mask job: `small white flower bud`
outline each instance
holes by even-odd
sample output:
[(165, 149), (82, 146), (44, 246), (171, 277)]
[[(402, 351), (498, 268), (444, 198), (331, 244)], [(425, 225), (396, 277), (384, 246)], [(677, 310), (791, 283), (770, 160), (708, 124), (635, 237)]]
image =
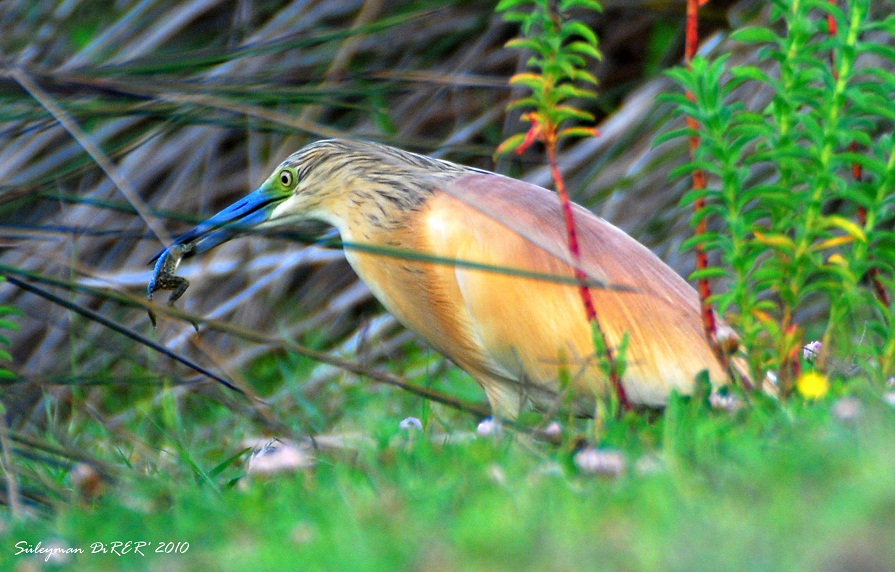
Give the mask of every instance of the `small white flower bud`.
[(734, 413), (742, 409), (746, 403), (739, 396), (732, 394), (725, 394), (714, 392), (709, 397), (709, 402), (712, 408), (722, 410), (730, 413)]
[(803, 346), (803, 356), (805, 360), (813, 364), (818, 357), (821, 351), (823, 346), (822, 342), (818, 341), (813, 341)]
[(289, 442), (277, 440), (272, 440), (252, 454), (248, 461), (247, 472), (252, 475), (272, 475), (284, 472), (295, 472), (301, 469), (313, 467), (315, 463), (313, 457), (297, 446)]
[(839, 399), (833, 404), (832, 411), (835, 416), (840, 420), (846, 422), (852, 422), (856, 421), (863, 411), (863, 406), (860, 400), (855, 397), (844, 397)]
[(562, 439), (562, 427), (560, 423), (556, 421), (553, 421), (544, 428), (543, 433), (544, 437), (545, 437), (552, 442), (560, 442)]
[(501, 436), (503, 430), (499, 422), (492, 417), (488, 417), (479, 423), (476, 431), (479, 436), (484, 437), (490, 436), (493, 437)]
[(574, 459), (574, 463), (582, 472), (594, 475), (615, 478), (619, 477), (625, 472), (627, 463), (625, 456), (620, 451), (610, 450), (603, 450), (592, 447), (586, 447), (575, 454)]
[(410, 416), (402, 420), (399, 424), (399, 429), (404, 430), (422, 430), (423, 426), (421, 422), (418, 418)]

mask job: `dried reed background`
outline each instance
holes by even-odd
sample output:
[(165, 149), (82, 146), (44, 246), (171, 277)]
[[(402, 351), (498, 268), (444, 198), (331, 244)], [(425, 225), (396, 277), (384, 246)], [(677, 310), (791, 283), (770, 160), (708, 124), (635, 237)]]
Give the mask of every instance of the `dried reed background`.
[[(336, 136), (369, 138), (550, 185), (536, 154), (492, 164), (492, 150), (508, 133), (521, 129), (503, 110), (511, 95), (505, 80), (525, 62), (501, 45), (516, 32), (494, 15), (492, 2), (293, 1), (260, 3), (222, 0), (121, 0), (112, 4), (88, 0), (53, 3), (12, 0), (0, 4), (0, 48), (5, 68), (0, 75), (0, 264), (73, 305), (98, 313), (253, 392), (241, 373), (258, 357), (302, 341), (368, 368), (396, 367), (393, 358), (415, 344), (414, 338), (381, 310), (337, 251), (264, 236), (235, 241), (181, 267), (193, 285), (178, 306), (197, 317), (235, 324), (255, 337), (206, 328), (197, 338), (188, 322), (165, 315), (154, 333), (141, 305), (150, 269), (146, 263), (170, 237), (256, 187), (285, 156), (311, 140)], [(692, 269), (691, 256), (677, 248), (690, 234), (688, 214), (675, 207), (686, 185), (668, 183), (668, 172), (686, 157), (682, 145), (651, 146), (656, 133), (675, 126), (668, 107), (655, 101), (672, 83), (650, 69), (676, 64), (683, 44), (683, 1), (605, 2), (606, 11), (595, 24), (606, 56), (597, 73), (603, 83), (597, 112), (611, 113), (601, 125), (602, 136), (567, 147), (560, 158), (575, 198), (644, 242), (685, 276)], [(94, 418), (113, 431), (138, 413), (122, 404), (130, 394), (162, 393), (161, 381), (174, 385), (208, 379), (81, 314), (7, 284), (0, 285), (0, 299), (25, 311), (13, 348), (18, 382), (2, 388), (14, 437), (52, 433), (58, 442), (74, 447), (77, 437), (64, 431), (79, 419)], [(333, 420), (342, 402), (333, 382), (349, 383), (355, 377), (323, 364), (300, 376), (284, 372), (284, 384), (262, 391), (277, 412), (255, 411), (272, 426), (309, 399)], [(759, 16), (753, 2), (714, 2), (706, 8), (705, 50), (733, 51), (735, 61), (755, 56), (724, 40), (727, 24)], [(114, 181), (60, 120), (75, 123), (114, 165)], [(247, 405), (210, 382), (173, 389), (183, 393), (202, 391), (245, 413)], [(665, 52), (649, 55), (647, 38), (660, 29), (670, 33)], [(764, 94), (747, 93), (741, 97), (758, 106)]]

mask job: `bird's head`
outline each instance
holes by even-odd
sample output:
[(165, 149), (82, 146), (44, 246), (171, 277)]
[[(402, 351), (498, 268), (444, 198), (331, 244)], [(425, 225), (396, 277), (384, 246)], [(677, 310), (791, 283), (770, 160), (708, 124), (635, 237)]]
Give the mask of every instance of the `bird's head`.
[(313, 219), (335, 225), (331, 212), (325, 204), (339, 186), (332, 168), (326, 168), (332, 161), (332, 150), (318, 143), (294, 154), (281, 163), (256, 190), (217, 213), (177, 238), (168, 250), (178, 248), (184, 258), (205, 252), (233, 238), (257, 231), (265, 231)]
[[(400, 213), (411, 211), (418, 207), (438, 177), (455, 177), (467, 168), (370, 142), (337, 139), (316, 142), (296, 152), (280, 164), (258, 189), (177, 238), (169, 250), (176, 247), (186, 257), (205, 252), (235, 237), (255, 231), (265, 231), (310, 220), (321, 221), (336, 227), (345, 236), (349, 226), (354, 223), (367, 224), (367, 218), (381, 212), (389, 212), (395, 215), (387, 220), (375, 219), (377, 225), (400, 224)], [(377, 203), (372, 209), (370, 203)]]

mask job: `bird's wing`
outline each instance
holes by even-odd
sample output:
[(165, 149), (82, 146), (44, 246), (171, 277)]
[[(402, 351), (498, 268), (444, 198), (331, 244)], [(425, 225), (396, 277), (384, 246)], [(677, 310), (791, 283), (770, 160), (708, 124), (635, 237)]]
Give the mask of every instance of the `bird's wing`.
[[(495, 174), (477, 173), (460, 178), (452, 184), (443, 186), (444, 192), (546, 252), (553, 258), (571, 265), (573, 259), (568, 247), (567, 230), (558, 195), (539, 186)], [(605, 282), (607, 286), (625, 289), (632, 287), (664, 297), (676, 305), (686, 300), (687, 305), (698, 309), (698, 297), (691, 286), (647, 248), (610, 223), (578, 205), (573, 203), (573, 210), (581, 251), (581, 267), (593, 281)]]

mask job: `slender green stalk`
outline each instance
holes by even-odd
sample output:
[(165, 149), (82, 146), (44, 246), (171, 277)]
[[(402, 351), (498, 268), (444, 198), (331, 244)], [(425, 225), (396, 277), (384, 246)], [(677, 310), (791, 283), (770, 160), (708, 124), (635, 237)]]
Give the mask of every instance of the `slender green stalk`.
[[(527, 66), (533, 71), (518, 74), (511, 79), (512, 84), (523, 85), (531, 90), (531, 95), (512, 102), (509, 107), (532, 109), (521, 117), (532, 125), (526, 133), (513, 135), (498, 147), (497, 154), (508, 152), (523, 153), (538, 140), (544, 144), (552, 176), (563, 210), (569, 249), (574, 265), (574, 271), (586, 316), (592, 328), (597, 355), (619, 401), (625, 409), (631, 408), (622, 383), (624, 356), (616, 356), (612, 346), (608, 343), (588, 286), (588, 277), (580, 265), (581, 256), (571, 204), (557, 159), (558, 144), (564, 138), (596, 135), (593, 127), (565, 126), (570, 121), (594, 121), (594, 116), (565, 102), (572, 97), (595, 97), (594, 92), (575, 86), (580, 82), (596, 84), (596, 79), (585, 69), (586, 57), (599, 58), (596, 35), (584, 23), (566, 18), (564, 12), (572, 8), (601, 9), (600, 3), (592, 0), (565, 0), (556, 4), (547, 0), (503, 0), (497, 7), (497, 12), (505, 12), (505, 19), (520, 22), (525, 37), (509, 41), (507, 46), (535, 51)], [(522, 5), (531, 5), (528, 12), (520, 11)]]

